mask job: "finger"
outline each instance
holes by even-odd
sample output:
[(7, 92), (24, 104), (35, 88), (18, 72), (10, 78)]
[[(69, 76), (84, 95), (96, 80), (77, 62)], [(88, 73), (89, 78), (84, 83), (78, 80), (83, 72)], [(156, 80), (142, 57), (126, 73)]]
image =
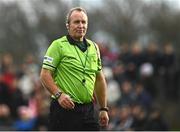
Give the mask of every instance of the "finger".
[(74, 103), (72, 101), (68, 100), (67, 100), (63, 103), (65, 103), (65, 106), (69, 109), (73, 109), (74, 107)]
[(64, 107), (62, 108), (66, 109), (66, 105), (62, 102), (60, 105), (62, 106), (60, 107)]
[(75, 105), (74, 104), (72, 100), (69, 95), (65, 95), (63, 99), (62, 99), (60, 104), (61, 104), (63, 108), (68, 109), (73, 109)]
[(108, 124), (108, 120), (104, 119), (106, 118), (101, 118), (100, 121), (100, 125), (103, 126), (107, 126)]
[(69, 95), (67, 98), (68, 104), (69, 102), (69, 107), (74, 108), (75, 104), (74, 103), (70, 97)]
[(74, 102), (70, 100), (70, 102), (69, 102), (72, 108), (76, 107), (75, 106)]
[(109, 124), (105, 121), (103, 121), (100, 123), (101, 124), (99, 125), (104, 127), (108, 125)]
[(62, 100), (64, 101), (61, 101), (60, 105), (65, 109), (69, 108), (68, 107), (68, 104), (66, 100)]

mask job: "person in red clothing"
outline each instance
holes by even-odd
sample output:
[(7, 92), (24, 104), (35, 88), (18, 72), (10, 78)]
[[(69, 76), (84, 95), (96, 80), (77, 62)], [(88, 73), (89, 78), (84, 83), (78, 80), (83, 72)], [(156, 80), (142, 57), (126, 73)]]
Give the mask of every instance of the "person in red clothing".
[(13, 58), (11, 54), (7, 53), (2, 56), (1, 69), (2, 69), (1, 72), (2, 76), (1, 74), (1, 81), (8, 86), (8, 87), (10, 91), (10, 93), (13, 93), (15, 90), (16, 77), (14, 71), (13, 62)]

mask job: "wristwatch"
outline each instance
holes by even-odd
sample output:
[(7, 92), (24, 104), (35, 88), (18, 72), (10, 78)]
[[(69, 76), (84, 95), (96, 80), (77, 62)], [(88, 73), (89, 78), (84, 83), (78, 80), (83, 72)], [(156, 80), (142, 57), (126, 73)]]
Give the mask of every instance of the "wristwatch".
[(56, 100), (59, 99), (62, 93), (63, 92), (58, 91), (58, 92), (54, 94)]

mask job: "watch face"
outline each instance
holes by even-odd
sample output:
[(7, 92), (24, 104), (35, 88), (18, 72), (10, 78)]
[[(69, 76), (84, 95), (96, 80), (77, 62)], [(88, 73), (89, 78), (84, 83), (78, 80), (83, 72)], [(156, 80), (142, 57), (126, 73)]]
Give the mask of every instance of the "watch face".
[(62, 93), (61, 92), (57, 92), (55, 95), (55, 98), (58, 99), (61, 95)]

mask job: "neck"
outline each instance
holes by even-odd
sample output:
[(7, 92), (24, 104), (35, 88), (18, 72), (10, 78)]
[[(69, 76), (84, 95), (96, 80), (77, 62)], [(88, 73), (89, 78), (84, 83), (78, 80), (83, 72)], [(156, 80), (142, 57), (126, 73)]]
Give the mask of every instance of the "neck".
[(71, 37), (74, 41), (79, 41), (77, 42), (81, 41), (82, 42), (83, 41), (83, 37), (79, 38), (74, 37), (70, 35)]
[(82, 43), (83, 39), (84, 38), (76, 38), (72, 37), (73, 40), (77, 41), (81, 41)]

